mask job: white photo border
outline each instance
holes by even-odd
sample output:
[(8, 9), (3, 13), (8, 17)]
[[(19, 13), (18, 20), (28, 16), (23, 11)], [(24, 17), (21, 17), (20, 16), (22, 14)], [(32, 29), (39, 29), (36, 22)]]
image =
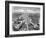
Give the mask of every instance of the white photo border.
[[(25, 34), (32, 33), (30, 34), (35, 33), (43, 33), (43, 23), (42, 25), (43, 21), (43, 16), (42, 18), (43, 14), (43, 6), (41, 5), (30, 5), (18, 4), (9, 4), (9, 15), (10, 13), (9, 18), (9, 31), (11, 35), (18, 34)], [(13, 6), (24, 7), (35, 7), (40, 8), (40, 30), (36, 30), (30, 31), (13, 31), (12, 28), (12, 8)]]

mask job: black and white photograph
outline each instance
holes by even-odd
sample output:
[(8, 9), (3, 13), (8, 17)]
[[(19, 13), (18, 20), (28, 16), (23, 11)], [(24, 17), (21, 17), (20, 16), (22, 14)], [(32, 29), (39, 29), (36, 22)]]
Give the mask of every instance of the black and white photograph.
[(12, 9), (12, 27), (13, 31), (29, 31), (36, 30), (40, 30), (40, 22), (39, 24), (40, 18), (40, 8), (34, 7), (18, 7), (20, 6), (16, 7), (18, 6), (13, 6)]
[(9, 3), (9, 35), (13, 35), (24, 34), (38, 34), (43, 33), (43, 5), (30, 4), (22, 4), (16, 3), (18, 4), (11, 2), (13, 3)]

